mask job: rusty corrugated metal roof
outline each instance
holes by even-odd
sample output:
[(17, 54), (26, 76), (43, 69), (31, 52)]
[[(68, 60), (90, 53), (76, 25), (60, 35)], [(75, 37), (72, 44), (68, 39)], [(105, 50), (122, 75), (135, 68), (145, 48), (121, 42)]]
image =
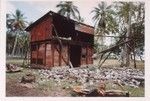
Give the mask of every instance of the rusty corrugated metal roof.
[[(61, 15), (52, 11), (50, 11), (43, 16), (30, 25), (24, 30), (29, 31), (33, 28), (33, 27), (39, 23), (41, 22), (39, 21), (41, 21), (45, 18), (49, 16), (56, 15), (61, 16), (63, 18), (68, 20), (68, 19), (67, 17)], [(94, 27), (80, 22), (76, 21), (72, 19), (70, 19), (69, 20), (75, 23), (76, 24), (81, 24), (88, 27), (94, 28)]]

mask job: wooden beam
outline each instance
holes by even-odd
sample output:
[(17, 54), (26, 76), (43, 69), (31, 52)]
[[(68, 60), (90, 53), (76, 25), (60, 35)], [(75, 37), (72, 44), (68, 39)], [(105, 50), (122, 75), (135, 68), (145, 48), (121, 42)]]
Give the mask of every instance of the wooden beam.
[(131, 41), (130, 39), (129, 41), (123, 42), (111, 47), (111, 48), (104, 50), (98, 53), (100, 54), (101, 53), (105, 53), (113, 50), (122, 45), (127, 43)]
[[(58, 34), (54, 25), (52, 23), (53, 28), (54, 26), (54, 31), (56, 35), (56, 37), (60, 45), (60, 49), (61, 48), (63, 47), (62, 43), (63, 42), (59, 39)], [(73, 66), (70, 60), (68, 64), (72, 69), (73, 67)]]
[(112, 52), (110, 51), (108, 55), (106, 57), (102, 62), (103, 63), (99, 64), (99, 68), (100, 68), (109, 56)]
[[(128, 38), (123, 36), (104, 36), (104, 35), (98, 35), (98, 34), (95, 35), (94, 36), (98, 36), (98, 37), (114, 37), (114, 38)], [(129, 38), (129, 37), (128, 37)]]
[(121, 35), (123, 36), (108, 36), (100, 35), (97, 34), (93, 36), (100, 37), (106, 37), (119, 38), (127, 38), (132, 39), (130, 38), (137, 39), (142, 39), (140, 38), (145, 36), (143, 35), (140, 36), (142, 37), (132, 36), (128, 37)]
[[(94, 45), (88, 42), (83, 42), (70, 40), (66, 40), (58, 39), (61, 40), (62, 43), (65, 44), (63, 43), (68, 44), (74, 45), (87, 46), (92, 46)], [(30, 44), (45, 43), (46, 41), (46, 43), (50, 42), (54, 42), (58, 43), (58, 40), (55, 36), (54, 38), (43, 40), (38, 41), (30, 42)]]

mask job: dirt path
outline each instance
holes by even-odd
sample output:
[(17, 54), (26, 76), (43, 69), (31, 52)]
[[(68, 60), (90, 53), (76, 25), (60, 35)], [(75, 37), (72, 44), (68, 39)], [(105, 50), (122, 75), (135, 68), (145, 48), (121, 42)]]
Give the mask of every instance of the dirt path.
[(44, 91), (29, 87), (22, 86), (21, 83), (17, 82), (13, 80), (7, 80), (6, 83), (6, 96), (47, 96), (49, 95), (45, 93), (47, 92), (44, 92)]

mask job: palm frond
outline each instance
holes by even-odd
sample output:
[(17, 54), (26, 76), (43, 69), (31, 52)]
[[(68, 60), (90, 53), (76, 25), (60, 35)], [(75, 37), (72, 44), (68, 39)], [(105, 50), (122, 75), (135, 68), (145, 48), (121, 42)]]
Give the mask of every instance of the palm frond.
[(71, 1), (62, 1), (64, 2), (60, 2), (57, 6), (56, 4), (56, 7), (59, 8), (58, 13), (67, 17), (69, 18), (73, 17), (71, 18), (75, 19), (79, 18), (80, 14), (80, 13), (77, 6), (73, 5), (73, 2)]

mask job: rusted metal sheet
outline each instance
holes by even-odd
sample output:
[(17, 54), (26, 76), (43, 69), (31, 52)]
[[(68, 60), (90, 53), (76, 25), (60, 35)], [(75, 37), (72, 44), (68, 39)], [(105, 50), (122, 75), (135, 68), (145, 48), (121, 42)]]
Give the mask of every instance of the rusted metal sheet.
[(92, 47), (88, 46), (86, 47), (82, 47), (81, 58), (81, 65), (92, 64), (93, 63), (92, 54), (93, 56), (93, 51)]
[(75, 30), (83, 32), (90, 34), (94, 34), (94, 29), (92, 27), (82, 24), (76, 24), (75, 26)]
[(83, 32), (79, 31), (76, 31), (76, 34), (72, 36), (72, 39), (75, 41), (87, 43), (91, 45), (95, 44), (94, 43), (94, 35)]
[(58, 66), (64, 66), (68, 64), (69, 57), (68, 54), (68, 47), (67, 45), (63, 45), (62, 50), (61, 52), (60, 49), (60, 48), (58, 44), (51, 43), (43, 44), (45, 43), (41, 43), (39, 44), (35, 44), (33, 47), (33, 44), (31, 48), (36, 47), (38, 48), (32, 49), (31, 51), (31, 64), (44, 65), (47, 67)]
[(69, 56), (68, 55), (68, 46), (67, 45), (63, 45), (62, 49), (62, 53), (61, 56), (62, 54), (61, 60), (61, 64), (62, 66), (66, 66), (68, 63), (69, 58), (68, 60)]
[[(58, 33), (60, 37), (71, 37), (74, 33), (75, 35), (75, 26), (74, 22), (73, 22), (70, 20), (66, 18), (61, 16), (62, 15), (54, 14), (53, 17), (53, 24), (55, 27), (57, 31), (57, 33)], [(53, 35), (55, 35), (54, 33)]]
[[(31, 48), (35, 47), (39, 47), (38, 48), (32, 49), (31, 53), (31, 57), (32, 57), (31, 63), (36, 63), (40, 65), (44, 65), (48, 67), (57, 66), (63, 66), (67, 65), (69, 60), (71, 60), (71, 61), (74, 66), (78, 66), (82, 65), (91, 64), (93, 63), (92, 54), (93, 56), (93, 50), (91, 46), (80, 46), (72, 45), (71, 48), (68, 48), (68, 45), (63, 45), (62, 49), (61, 50), (59, 44), (54, 43), (50, 43), (44, 44), (43, 42), (38, 45), (36, 45), (31, 47)], [(81, 62), (76, 62), (79, 61)]]
[(49, 18), (48, 19), (44, 21), (45, 29), (45, 33), (42, 34), (45, 34), (45, 39), (48, 39), (52, 37), (52, 18), (51, 17)]
[(59, 49), (59, 45), (58, 44), (54, 44), (54, 57), (53, 58), (54, 62), (54, 66), (59, 66), (60, 65), (60, 61), (59, 54), (60, 56)]
[(87, 47), (87, 64), (93, 64), (93, 59), (92, 58), (93, 54), (93, 50), (92, 47)]
[(37, 52), (36, 51), (32, 51), (32, 58), (37, 58)]
[(34, 41), (36, 41), (35, 29), (36, 31), (35, 26), (30, 32), (31, 38), (31, 42)]
[(37, 60), (37, 64), (43, 65), (45, 62), (45, 44), (40, 44), (38, 48), (38, 53)]
[[(68, 19), (58, 14), (51, 12), (49, 13), (48, 13), (42, 17), (34, 23), (29, 26), (29, 27), (25, 30), (30, 31), (31, 37), (31, 64), (35, 64), (37, 66), (42, 66), (42, 69), (44, 66), (48, 67), (59, 66), (63, 66), (68, 65), (69, 61), (71, 62), (74, 67), (78, 67), (82, 65), (91, 64), (93, 63), (92, 57), (93, 53), (93, 49), (94, 37), (93, 32), (94, 34), (94, 28), (88, 25), (82, 23), (78, 23), (77, 25), (77, 22), (70, 19)], [(63, 45), (64, 46), (60, 47), (58, 39), (56, 38), (56, 40), (53, 40), (54, 37), (56, 37), (56, 33), (54, 30), (54, 27), (58, 34), (58, 36), (62, 41)]]
[(53, 66), (53, 64), (52, 61), (53, 63), (52, 58), (52, 47), (50, 43), (48, 44), (46, 44), (46, 66), (51, 67)]
[(38, 46), (34, 44), (35, 45), (31, 45), (31, 64), (36, 64), (37, 62), (37, 50)]
[(47, 18), (46, 18), (42, 21), (40, 21), (42, 22), (38, 24), (34, 26), (34, 27), (31, 31), (31, 42), (36, 41), (44, 40), (50, 38), (52, 35), (52, 21), (51, 17)]

